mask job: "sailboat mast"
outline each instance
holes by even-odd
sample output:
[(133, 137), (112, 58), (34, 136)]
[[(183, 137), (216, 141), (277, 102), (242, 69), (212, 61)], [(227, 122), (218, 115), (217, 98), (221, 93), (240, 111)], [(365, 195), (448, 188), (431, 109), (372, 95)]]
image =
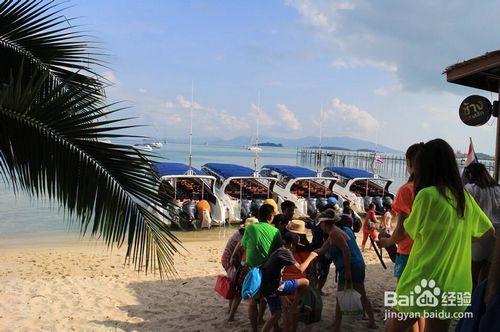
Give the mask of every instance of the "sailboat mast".
[(254, 164), (254, 176), (257, 176), (258, 172), (258, 167), (259, 149), (259, 135), (260, 115), (260, 91), (258, 92), (257, 111), (257, 118), (256, 135), (255, 144), (253, 150), (255, 151)]
[(260, 117), (260, 90), (258, 93), (257, 111), (257, 120), (256, 137), (256, 144), (255, 144), (258, 148), (259, 144), (259, 135)]
[(193, 115), (194, 95), (194, 81), (192, 81), (191, 97), (190, 114), (190, 119), (189, 138), (189, 170), (191, 173), (192, 169), (192, 146), (193, 126)]

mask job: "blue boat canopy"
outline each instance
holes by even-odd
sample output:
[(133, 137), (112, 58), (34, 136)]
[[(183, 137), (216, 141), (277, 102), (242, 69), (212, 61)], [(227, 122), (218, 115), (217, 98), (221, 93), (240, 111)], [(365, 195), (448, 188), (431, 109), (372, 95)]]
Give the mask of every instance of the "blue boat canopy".
[[(189, 168), (189, 166), (185, 164), (181, 163), (167, 162), (157, 162), (159, 163), (154, 163), (153, 167), (157, 173), (160, 177), (164, 176), (179, 175), (184, 175), (188, 172)], [(194, 174), (199, 175), (206, 175), (206, 174), (199, 170), (193, 167), (192, 168)]]
[(280, 165), (265, 165), (261, 168), (271, 170), (282, 174), (291, 178), (310, 177), (317, 177), (317, 173), (307, 168), (298, 166)]
[(204, 165), (203, 164), (202, 168), (206, 168), (222, 177), (226, 179), (230, 177), (247, 177), (251, 176), (255, 173), (251, 168), (235, 164), (217, 163), (208, 163)]
[(323, 170), (333, 172), (345, 178), (353, 179), (356, 178), (374, 178), (374, 174), (370, 172), (361, 169), (342, 167), (327, 167)]

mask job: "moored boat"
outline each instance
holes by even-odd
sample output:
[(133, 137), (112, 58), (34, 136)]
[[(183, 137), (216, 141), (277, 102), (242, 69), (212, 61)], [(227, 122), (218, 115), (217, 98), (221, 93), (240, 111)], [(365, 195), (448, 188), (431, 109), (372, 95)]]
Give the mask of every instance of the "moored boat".
[(153, 151), (153, 148), (148, 144), (134, 144), (133, 147), (134, 148), (138, 150), (149, 152)]
[[(204, 200), (208, 202), (210, 206), (210, 215), (213, 226), (224, 226), (225, 212), (219, 199), (214, 193), (216, 178), (206, 174), (199, 170), (182, 163), (164, 162), (153, 165), (161, 181), (159, 189), (159, 193), (165, 201), (162, 207), (162, 212), (170, 216), (174, 223), (185, 229), (191, 227), (200, 228), (199, 218), (196, 206), (199, 201)], [(176, 213), (169, 214), (168, 210), (168, 202), (176, 208)], [(158, 216), (167, 223), (170, 223), (168, 219), (162, 216)]]
[(383, 212), (383, 202), (393, 203), (394, 195), (390, 190), (390, 186), (394, 181), (388, 178), (384, 178), (373, 173), (360, 169), (344, 167), (325, 167), (323, 170), (323, 176), (334, 176), (340, 179), (335, 185), (334, 189), (344, 200), (348, 200), (354, 203), (353, 208), (359, 213), (363, 213), (367, 210), (370, 203), (375, 203), (378, 214)]
[(273, 191), (278, 198), (278, 202), (285, 200), (289, 200), (295, 203), (299, 212), (312, 218), (316, 216), (319, 207), (327, 204), (327, 199), (331, 197), (338, 198), (338, 195), (334, 192), (334, 188), (337, 178), (330, 176), (324, 176), (304, 167), (284, 165), (264, 165), (261, 170), (260, 175), (267, 177), (272, 177), (276, 178), (276, 183), (272, 186)]
[(208, 163), (202, 166), (202, 170), (206, 173), (216, 178), (215, 192), (222, 202), (226, 211), (226, 218), (229, 223), (240, 223), (250, 216), (257, 216), (258, 209), (262, 204), (265, 199), (273, 197), (272, 187), (276, 179), (268, 177), (263, 177), (249, 167), (234, 164), (216, 163)]

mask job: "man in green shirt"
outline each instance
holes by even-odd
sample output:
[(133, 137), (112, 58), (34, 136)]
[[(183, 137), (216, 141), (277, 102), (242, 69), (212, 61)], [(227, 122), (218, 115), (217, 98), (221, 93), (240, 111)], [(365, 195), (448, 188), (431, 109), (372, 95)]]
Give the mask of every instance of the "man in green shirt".
[[(272, 253), (281, 246), (281, 236), (279, 230), (272, 225), (271, 226), (274, 216), (274, 207), (265, 203), (259, 210), (259, 222), (248, 226), (241, 241), (241, 245), (245, 248), (246, 264), (251, 267), (256, 267), (265, 263)], [(258, 320), (259, 312), (257, 308), (257, 302), (250, 298), (248, 312), (253, 332), (258, 330)], [(262, 319), (265, 308), (265, 301), (260, 301), (264, 303), (260, 308), (260, 318)]]
[(245, 248), (246, 256), (246, 266), (255, 267), (262, 265), (276, 249), (281, 246), (281, 237), (278, 229), (271, 224), (274, 217), (274, 210), (271, 205), (264, 204), (259, 211), (259, 223), (253, 224), (246, 228), (241, 244)]

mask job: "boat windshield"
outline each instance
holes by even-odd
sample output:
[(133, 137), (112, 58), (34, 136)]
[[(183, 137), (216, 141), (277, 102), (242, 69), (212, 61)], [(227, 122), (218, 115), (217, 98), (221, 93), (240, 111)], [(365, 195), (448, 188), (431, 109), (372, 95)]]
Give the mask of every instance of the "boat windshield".
[(203, 199), (215, 204), (216, 199), (215, 198), (211, 191), (210, 186), (206, 181), (211, 181), (195, 177), (188, 177), (186, 178), (176, 178), (164, 179), (161, 184), (159, 190), (162, 195), (168, 199), (172, 199), (179, 202), (183, 202), (189, 200), (198, 201)]
[(232, 198), (235, 199), (265, 199), (270, 197), (271, 193), (268, 185), (266, 185), (259, 180), (251, 178), (232, 179), (229, 184), (225, 187), (224, 192)]
[(328, 197), (332, 196), (332, 191), (330, 187), (331, 183), (331, 180), (323, 179), (302, 179), (294, 182), (291, 188), (291, 192), (295, 195), (299, 197), (313, 198)]
[(365, 197), (365, 196), (374, 197), (378, 196), (383, 197), (388, 195), (392, 196), (388, 190), (388, 181), (380, 179), (361, 179), (353, 182), (350, 187), (349, 190), (354, 193), (358, 196)]

